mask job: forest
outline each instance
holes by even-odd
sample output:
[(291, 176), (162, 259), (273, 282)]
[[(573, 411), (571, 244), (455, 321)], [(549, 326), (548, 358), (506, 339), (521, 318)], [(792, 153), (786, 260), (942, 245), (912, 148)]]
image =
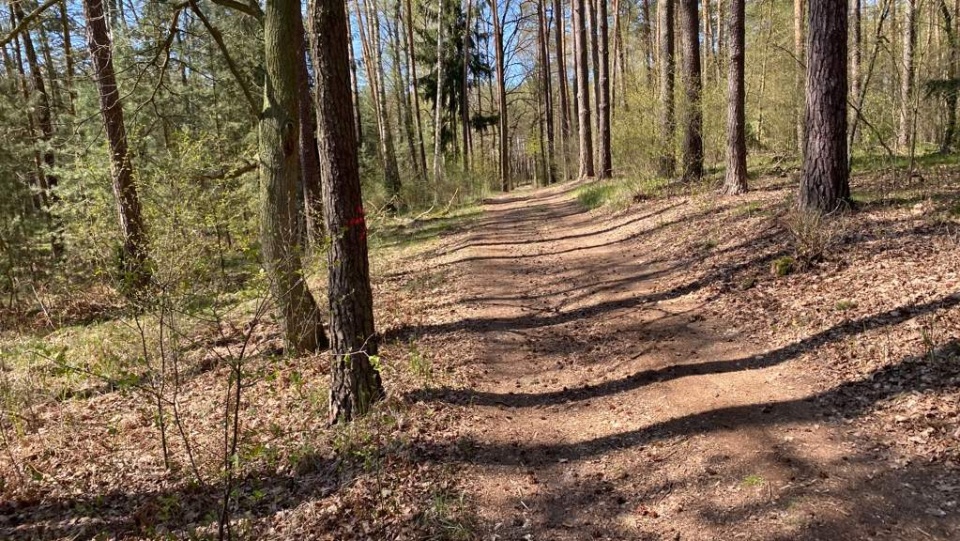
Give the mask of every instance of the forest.
[(0, 0), (0, 539), (637, 540), (957, 540), (960, 531), (960, 0)]

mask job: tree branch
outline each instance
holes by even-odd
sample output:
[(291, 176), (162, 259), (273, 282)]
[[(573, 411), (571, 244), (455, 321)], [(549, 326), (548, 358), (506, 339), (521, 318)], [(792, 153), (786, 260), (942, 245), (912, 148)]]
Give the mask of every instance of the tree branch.
[(246, 3), (236, 0), (210, 0), (215, 4), (243, 13), (261, 22), (263, 18), (263, 13), (258, 3), (254, 0), (250, 0)]
[(5, 36), (0, 41), (0, 48), (11, 42), (18, 35), (22, 32), (45, 10), (65, 0), (47, 0), (31, 12), (20, 19), (20, 22)]
[(239, 85), (247, 101), (254, 118), (259, 118), (260, 114), (260, 106), (255, 99), (245, 79), (230, 54), (223, 40), (220, 31), (213, 26), (208, 19), (199, 8), (196, 0), (189, 0), (190, 6), (205, 27), (214, 39), (225, 59), (229, 70)]

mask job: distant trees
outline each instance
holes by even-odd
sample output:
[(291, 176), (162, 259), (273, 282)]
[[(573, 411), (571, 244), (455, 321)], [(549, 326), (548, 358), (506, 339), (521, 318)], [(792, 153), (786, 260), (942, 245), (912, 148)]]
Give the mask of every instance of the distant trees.
[(834, 211), (849, 204), (849, 173), (847, 157), (847, 30), (848, 11), (845, 3), (832, 0), (809, 0), (809, 50), (807, 56), (805, 140), (799, 199), (799, 207), (803, 210), (825, 213)]

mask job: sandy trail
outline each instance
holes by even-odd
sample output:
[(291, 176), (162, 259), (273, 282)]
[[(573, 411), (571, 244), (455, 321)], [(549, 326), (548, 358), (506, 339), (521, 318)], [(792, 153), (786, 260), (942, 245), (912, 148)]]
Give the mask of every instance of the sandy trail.
[(611, 217), (584, 212), (567, 185), (546, 190), (519, 192), (488, 201), (482, 219), (446, 244), (440, 261), (458, 274), (455, 329), (475, 335), (476, 351), (465, 352), (475, 370), (463, 388), (427, 391), (426, 398), (462, 408), (461, 442), (469, 457), (464, 483), (477, 510), (485, 539), (949, 539), (957, 521), (938, 520), (924, 513), (929, 504), (913, 486), (924, 481), (906, 471), (890, 474), (874, 459), (871, 442), (857, 441), (840, 416), (831, 416), (814, 384), (786, 348), (772, 349), (743, 340), (722, 321), (714, 320), (692, 294), (699, 284), (678, 279), (685, 271), (681, 262), (663, 257), (644, 235), (672, 221), (669, 201)]

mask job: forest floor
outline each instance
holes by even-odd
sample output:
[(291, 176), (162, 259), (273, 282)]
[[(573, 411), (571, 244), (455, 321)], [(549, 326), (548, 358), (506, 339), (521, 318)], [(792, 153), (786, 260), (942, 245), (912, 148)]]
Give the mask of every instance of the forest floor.
[[(103, 356), (119, 338), (109, 322), (3, 336), (5, 405), (20, 401), (16, 431), (4, 427), (0, 468), (0, 539), (214, 537), (225, 493), (235, 536), (253, 539), (654, 539), (956, 539), (960, 528), (960, 169), (943, 167), (909, 183), (881, 170), (853, 179), (859, 210), (815, 224), (788, 211), (794, 185), (785, 175), (760, 178), (746, 197), (718, 197), (713, 190), (637, 191), (620, 204), (596, 207), (612, 183), (574, 183), (498, 196), (455, 216), (428, 217), (387, 226), (372, 235), (378, 324), (384, 339), (381, 353), (388, 398), (371, 417), (348, 427), (324, 427), (326, 359), (279, 356), (275, 326), (254, 334), (241, 410), (243, 432), (234, 479), (225, 486), (222, 450), (230, 349), (244, 340), (241, 331), (225, 336), (197, 327), (204, 342), (183, 356), (188, 375), (176, 392), (186, 436), (168, 435), (173, 467), (164, 468), (149, 392), (63, 372), (64, 360), (84, 353), (76, 335), (97, 336), (93, 354)], [(54, 360), (27, 362), (25, 351), (45, 351)]]

